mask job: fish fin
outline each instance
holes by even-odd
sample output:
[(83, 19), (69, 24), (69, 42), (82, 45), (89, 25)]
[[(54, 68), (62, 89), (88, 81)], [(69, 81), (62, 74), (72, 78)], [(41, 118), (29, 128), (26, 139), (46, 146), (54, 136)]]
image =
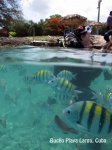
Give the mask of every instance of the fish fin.
[(79, 124), (81, 123), (77, 123), (77, 125), (78, 129), (79, 129), (83, 132), (88, 132), (88, 129), (84, 127), (81, 125)]
[(82, 94), (83, 92), (78, 90), (74, 90), (74, 98), (75, 96), (78, 100), (78, 94)]
[(26, 87), (29, 93), (31, 94), (31, 85), (29, 84), (27, 84), (27, 87)]
[(92, 92), (93, 95), (91, 99), (97, 99), (97, 96), (95, 92)]
[(78, 99), (78, 94), (76, 93), (74, 93), (74, 98)]
[(17, 105), (17, 100), (15, 95), (11, 97), (11, 101), (16, 105)]
[(78, 134), (78, 131), (74, 128), (69, 128), (69, 132), (71, 133)]
[(72, 75), (73, 79), (77, 80), (76, 79), (77, 73)]
[(84, 91), (74, 90), (77, 94), (82, 94), (83, 92)]
[(67, 131), (63, 131), (64, 134), (68, 134), (68, 132)]

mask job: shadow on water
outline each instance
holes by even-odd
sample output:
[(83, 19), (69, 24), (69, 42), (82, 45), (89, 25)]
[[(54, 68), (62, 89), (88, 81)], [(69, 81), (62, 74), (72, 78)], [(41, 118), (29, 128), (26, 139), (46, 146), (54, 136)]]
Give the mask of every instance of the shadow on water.
[(91, 99), (92, 95), (93, 97), (92, 91), (93, 93), (93, 90), (89, 88), (89, 84), (90, 85), (92, 81), (98, 77), (99, 77), (102, 72), (102, 69), (100, 68), (96, 68), (82, 67), (78, 67), (62, 66), (55, 66), (54, 69), (54, 74), (56, 75), (62, 70), (68, 70), (72, 72), (74, 74), (76, 74), (76, 81), (74, 78), (71, 82), (77, 86), (78, 90), (82, 91), (84, 93), (79, 94), (79, 99), (82, 100), (86, 100)]

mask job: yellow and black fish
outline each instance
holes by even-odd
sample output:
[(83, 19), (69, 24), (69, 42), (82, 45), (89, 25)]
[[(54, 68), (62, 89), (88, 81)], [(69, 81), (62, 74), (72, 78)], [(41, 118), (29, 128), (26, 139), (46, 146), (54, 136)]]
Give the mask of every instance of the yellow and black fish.
[(27, 84), (32, 85), (37, 84), (37, 83), (34, 78), (33, 76), (27, 75), (23, 77), (23, 80), (25, 84)]
[(53, 96), (55, 100), (56, 100), (63, 105), (69, 105), (73, 103), (74, 102), (74, 98), (75, 97), (66, 95), (53, 92)]
[(66, 116), (69, 121), (80, 131), (92, 134), (96, 136), (102, 137), (109, 136), (112, 131), (112, 111), (109, 110), (95, 102), (91, 101), (79, 101), (81, 102), (76, 102), (70, 106), (66, 108), (63, 112)]
[(64, 79), (72, 80), (73, 78), (76, 79), (76, 73), (74, 76), (73, 73), (67, 70), (62, 70), (62, 71), (58, 73), (57, 77), (66, 78)]
[(48, 82), (49, 81), (55, 78), (55, 77), (51, 71), (47, 70), (41, 70), (37, 72), (34, 74), (34, 80), (38, 83)]
[(54, 90), (55, 91), (62, 94), (70, 96), (74, 94), (75, 92), (75, 90), (76, 86), (74, 85), (68, 80), (64, 78), (56, 78), (50, 81), (49, 82), (49, 83)]
[(53, 97), (57, 100), (62, 101), (66, 101), (71, 99), (71, 96), (66, 95), (53, 92)]

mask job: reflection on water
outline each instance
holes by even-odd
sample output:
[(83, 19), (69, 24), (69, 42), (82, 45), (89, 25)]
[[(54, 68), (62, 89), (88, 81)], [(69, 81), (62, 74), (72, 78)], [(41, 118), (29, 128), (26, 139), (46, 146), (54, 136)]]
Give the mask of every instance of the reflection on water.
[(12, 48), (7, 48), (1, 49), (2, 53), (0, 53), (0, 56), (1, 60), (10, 61), (23, 61), (42, 62), (40, 63), (45, 62), (62, 62), (66, 63), (66, 62), (70, 63), (74, 63), (74, 62), (80, 65), (84, 64), (89, 65), (97, 65), (97, 67), (101, 65), (104, 66), (112, 66), (112, 60), (111, 62), (112, 54), (106, 53), (98, 53), (90, 51), (86, 51), (82, 50), (65, 48), (49, 48), (29, 46), (18, 46), (20, 47)]
[[(70, 49), (58, 49), (30, 47), (21, 46), (16, 48), (3, 50), (0, 54), (0, 96), (1, 100), (0, 107), (0, 131), (1, 135), (0, 140), (0, 149), (7, 150), (43, 150), (47, 149), (56, 150), (63, 150), (61, 149), (70, 150), (92, 150), (96, 149), (103, 150), (105, 149), (110, 150), (112, 145), (111, 142), (112, 141), (110, 133), (112, 132), (111, 124), (112, 108), (112, 83), (111, 54), (104, 55), (90, 52), (87, 52)], [(87, 102), (88, 101), (93, 101), (80, 107), (81, 110), (77, 109), (74, 109), (69, 121), (63, 113), (70, 105), (76, 106), (79, 101)], [(85, 122), (77, 120), (77, 119), (81, 115)], [(79, 111), (80, 115), (77, 115)]]

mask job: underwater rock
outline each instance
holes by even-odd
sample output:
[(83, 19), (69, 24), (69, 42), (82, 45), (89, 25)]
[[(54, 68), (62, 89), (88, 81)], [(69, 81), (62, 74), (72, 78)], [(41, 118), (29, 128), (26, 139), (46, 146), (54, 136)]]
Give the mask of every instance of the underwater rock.
[(112, 78), (112, 74), (107, 71), (104, 71), (104, 79), (107, 80), (111, 80)]

